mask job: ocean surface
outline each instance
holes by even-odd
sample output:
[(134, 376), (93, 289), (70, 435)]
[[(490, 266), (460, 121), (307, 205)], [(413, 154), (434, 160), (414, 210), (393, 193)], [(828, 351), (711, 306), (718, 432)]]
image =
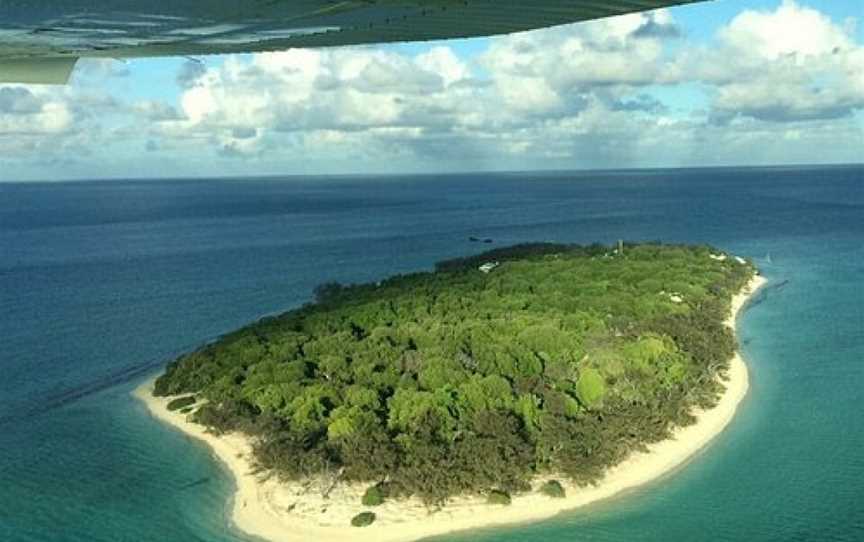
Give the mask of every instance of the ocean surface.
[(325, 281), (364, 282), (398, 273), (432, 268), (434, 262), (491, 248), (468, 240), (469, 236), (493, 238), (495, 247), (525, 241), (612, 242), (618, 239), (708, 243), (755, 259), (771, 282), (741, 320), (739, 332), (752, 374), (752, 390), (731, 427), (684, 469), (626, 495), (537, 524), (477, 531), (438, 539), (443, 542), (640, 541), (864, 541), (864, 166), (849, 167), (624, 171), (614, 172), (479, 174), (439, 176), (132, 181), (0, 184), (0, 541), (217, 542), (247, 540), (231, 529), (226, 518), (233, 482), (202, 446), (152, 419), (129, 393), (170, 358), (266, 314), (283, 311), (310, 300), (313, 287)]

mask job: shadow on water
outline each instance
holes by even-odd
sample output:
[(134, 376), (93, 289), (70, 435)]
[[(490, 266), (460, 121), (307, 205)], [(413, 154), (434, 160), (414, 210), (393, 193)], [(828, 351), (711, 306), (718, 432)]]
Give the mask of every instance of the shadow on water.
[(182, 491), (203, 485), (208, 483), (211, 481), (211, 477), (205, 477), (180, 485), (177, 489), (177, 491)]
[[(216, 342), (230, 332), (214, 334), (204, 341), (187, 344), (158, 357), (143, 362), (130, 364), (95, 380), (66, 389), (62, 389), (53, 393), (48, 393), (38, 399), (36, 404), (28, 404), (33, 402), (32, 398), (27, 402), (7, 405), (8, 410), (4, 412), (0, 411), (0, 427), (22, 418), (33, 418), (47, 413), (89, 396), (119, 385), (126, 384), (165, 366), (170, 362), (183, 354)], [(285, 310), (277, 310), (264, 313), (254, 320), (257, 321), (282, 314)]]
[(160, 359), (138, 364), (134, 364), (108, 374), (94, 381), (87, 383), (43, 397), (35, 406), (17, 407), (13, 404), (10, 408), (10, 414), (0, 415), (0, 427), (13, 421), (20, 421), (21, 417), (31, 418), (44, 414), (93, 394), (112, 387), (129, 382), (158, 368), (165, 365), (165, 359)]
[(748, 307), (753, 307), (761, 304), (768, 300), (769, 296), (773, 293), (783, 290), (791, 281), (787, 279), (785, 279), (777, 283), (770, 283), (761, 288), (753, 298), (748, 301)]
[(36, 405), (9, 405), (8, 413), (0, 414), (0, 427), (15, 421), (20, 422), (21, 418), (32, 418), (40, 416), (77, 401), (107, 389), (133, 381), (149, 373), (153, 373), (184, 353), (217, 341), (223, 334), (218, 334), (201, 343), (190, 344), (162, 356), (139, 363), (130, 364), (93, 381), (83, 383), (74, 387), (47, 394), (38, 400)]

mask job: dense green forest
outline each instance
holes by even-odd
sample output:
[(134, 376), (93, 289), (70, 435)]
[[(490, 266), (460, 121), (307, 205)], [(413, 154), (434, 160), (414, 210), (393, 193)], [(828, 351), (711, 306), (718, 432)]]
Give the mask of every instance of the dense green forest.
[[(530, 243), (437, 264), (436, 271), (397, 276), (374, 284), (352, 285), (326, 284), (316, 289), (316, 302), (274, 317), (268, 317), (173, 361), (156, 381), (155, 395), (168, 396), (192, 393), (204, 400), (193, 419), (218, 432), (241, 430), (254, 437), (259, 465), (291, 480), (336, 471), (341, 480), (375, 483), (385, 497), (416, 495), (433, 505), (459, 493), (522, 492), (536, 475), (568, 476), (578, 483), (590, 483), (634, 449), (665, 438), (673, 426), (691, 423), (691, 409), (713, 405), (722, 389), (719, 379), (735, 349), (734, 336), (722, 323), (729, 311), (731, 298), (756, 272), (751, 264), (723, 257), (707, 246), (625, 245), (621, 255), (612, 247)], [(477, 267), (493, 260), (501, 264), (485, 274)]]

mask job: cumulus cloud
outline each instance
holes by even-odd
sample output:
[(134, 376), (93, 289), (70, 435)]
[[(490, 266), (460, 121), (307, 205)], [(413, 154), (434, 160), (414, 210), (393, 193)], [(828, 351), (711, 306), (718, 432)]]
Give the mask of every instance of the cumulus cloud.
[(144, 117), (147, 121), (155, 123), (158, 122), (177, 121), (185, 119), (173, 106), (154, 100), (144, 100), (134, 104), (133, 109)]
[(43, 135), (59, 134), (64, 132), (71, 126), (74, 114), (68, 104), (64, 101), (60, 95), (49, 91), (35, 90), (20, 86), (0, 85), (0, 133), (4, 139), (21, 138)]
[[(850, 119), (864, 104), (862, 49), (845, 29), (815, 10), (787, 1), (773, 11), (744, 11), (720, 29), (714, 42), (699, 48), (675, 47), (684, 33), (667, 9), (492, 39), (487, 50), (472, 59), (462, 59), (446, 44), (414, 56), (368, 48), (274, 53), (246, 59), (236, 58), (199, 76), (197, 86), (184, 92), (182, 113), (190, 120), (174, 129), (208, 135), (215, 150), (229, 156), (260, 156), (275, 149), (307, 155), (349, 145), (364, 146), (371, 155), (399, 154), (436, 160), (449, 155), (460, 160), (498, 155), (539, 159), (550, 157), (595, 165), (600, 156), (614, 164), (638, 164), (638, 152), (660, 154), (659, 146), (677, 145), (679, 154), (692, 154), (709, 133), (719, 143), (725, 133), (739, 136), (744, 127), (761, 137), (774, 137), (788, 128), (763, 128), (758, 123), (796, 123)], [(688, 116), (675, 115), (654, 90), (695, 83), (703, 84), (711, 108), (706, 112), (690, 111)], [(788, 130), (800, 135), (800, 125)], [(734, 120), (751, 118), (756, 124)]]
[[(180, 99), (183, 120), (163, 128), (162, 136), (179, 138), (190, 133), (207, 138), (220, 153), (232, 156), (242, 156), (288, 146), (303, 150), (319, 141), (323, 145), (332, 144), (335, 133), (365, 133), (373, 139), (378, 133), (386, 139), (398, 133), (410, 136), (413, 130), (450, 129), (455, 121), (452, 101), (466, 90), (451, 89), (469, 77), (469, 70), (449, 48), (435, 47), (427, 52), (411, 57), (373, 48), (320, 50), (297, 50), (228, 59), (223, 66), (209, 69), (198, 77), (196, 85), (183, 93)], [(292, 139), (285, 134), (296, 134)]]
[(787, 0), (775, 11), (745, 10), (719, 31), (720, 48), (699, 51), (695, 56), (686, 59), (687, 71), (695, 74), (707, 83), (715, 85), (714, 118), (724, 122), (739, 115), (766, 121), (787, 122), (848, 118), (858, 109), (864, 108), (864, 45), (855, 43), (849, 29), (835, 23), (818, 11)]
[(0, 111), (4, 114), (34, 114), (40, 112), (44, 105), (31, 91), (26, 88), (20, 87), (5, 87), (0, 89)]
[[(131, 101), (91, 90), (52, 91), (32, 87), (0, 87), (0, 144), (9, 148), (7, 134), (32, 132), (17, 141), (51, 152), (53, 140), (57, 149), (108, 148), (124, 138), (135, 141), (134, 151), (189, 162), (240, 163), (251, 169), (345, 171), (393, 169), (462, 169), (496, 167), (610, 167), (788, 161), (852, 160), (863, 146), (861, 117), (864, 107), (864, 45), (857, 42), (851, 25), (789, 0), (770, 10), (745, 10), (718, 28), (715, 35), (701, 46), (688, 43), (687, 34), (668, 9), (495, 38), (480, 52), (465, 56), (445, 42), (411, 54), (385, 47), (302, 50), (228, 57), (220, 62), (187, 61), (177, 69), (177, 100), (148, 99)], [(101, 119), (111, 117), (114, 125), (109, 131)], [(814, 155), (817, 146), (832, 150)]]
[[(4, 84), (0, 86), (0, 179), (13, 178), (19, 166), (41, 178), (50, 178), (58, 172), (66, 172), (66, 165), (78, 161), (87, 161), (111, 147), (117, 140), (111, 136), (106, 119), (114, 116), (122, 120), (131, 112), (108, 93), (98, 89), (81, 86), (82, 81), (94, 82), (113, 77), (127, 77), (124, 72), (111, 67), (111, 62), (84, 62), (84, 73), (77, 76), (71, 86), (53, 86)], [(92, 164), (87, 170), (94, 170)]]
[(664, 105), (647, 94), (633, 91), (634, 87), (655, 83), (670, 66), (663, 43), (679, 36), (676, 23), (666, 11), (626, 16), (587, 25), (579, 25), (494, 39), (487, 51), (471, 59), (460, 58), (449, 45), (438, 45), (413, 56), (375, 48), (299, 50), (228, 59), (224, 64), (196, 74), (195, 85), (185, 89), (180, 99), (182, 119), (160, 125), (162, 138), (206, 139), (220, 155), (261, 157), (274, 151), (323, 154), (339, 146), (364, 146), (367, 158), (394, 153), (435, 160), (446, 155), (477, 158), (498, 153), (519, 154), (539, 151), (562, 156), (579, 150), (575, 140), (570, 148), (542, 151), (544, 135), (563, 127), (599, 137), (610, 132), (610, 126), (597, 127), (596, 117), (616, 118), (615, 113), (660, 112)]
[(848, 50), (854, 46), (851, 38), (844, 29), (835, 24), (825, 15), (814, 9), (802, 6), (791, 0), (784, 0), (783, 4), (774, 11), (761, 11), (747, 10), (736, 16), (732, 22), (720, 31), (720, 36), (730, 49), (749, 57), (773, 60), (783, 57), (792, 56), (803, 62), (808, 57), (817, 57), (837, 51)]
[(581, 25), (575, 25), (519, 34), (495, 40), (483, 61), (494, 75), (509, 78), (524, 78), (542, 81), (555, 93), (565, 93), (582, 86), (641, 85), (662, 82), (670, 78), (669, 70), (664, 44), (671, 37), (662, 33), (644, 33), (643, 28), (654, 26), (677, 28), (668, 11), (662, 10), (646, 14), (632, 14)]
[(183, 63), (178, 72), (176, 78), (177, 85), (183, 88), (190, 88), (196, 85), (200, 77), (202, 77), (206, 72), (206, 68), (203, 61), (190, 59)]

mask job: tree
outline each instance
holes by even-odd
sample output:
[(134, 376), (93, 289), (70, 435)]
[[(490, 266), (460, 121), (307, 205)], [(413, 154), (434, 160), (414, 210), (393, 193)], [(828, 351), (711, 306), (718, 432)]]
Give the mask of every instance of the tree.
[(605, 384), (602, 376), (598, 370), (590, 367), (581, 370), (579, 379), (577, 385), (577, 395), (580, 401), (589, 409), (597, 406), (602, 399), (605, 393)]
[[(370, 483), (392, 497), (413, 494), (434, 505), (460, 493), (499, 490), (512, 495), (530, 489), (529, 480), (548, 471), (561, 472), (577, 483), (590, 483), (633, 450), (666, 437), (672, 426), (689, 423), (691, 408), (711, 406), (721, 390), (717, 380), (735, 349), (734, 335), (722, 324), (730, 308), (729, 295), (742, 287), (754, 273), (753, 265), (712, 259), (710, 247), (665, 246), (627, 244), (624, 257), (611, 256), (612, 247), (535, 244), (499, 249), (487, 254), (442, 263), (436, 272), (395, 276), (375, 284), (345, 286), (330, 282), (315, 290), (317, 302), (253, 323), (172, 361), (156, 382), (154, 393), (161, 396), (194, 396), (202, 401), (193, 418), (216, 432), (241, 431), (256, 436), (255, 456), (260, 466), (292, 479), (338, 472), (341, 480)], [(476, 270), (478, 264), (494, 259), (503, 264), (487, 276)], [(679, 304), (669, 299), (673, 288), (686, 298)], [(558, 494), (548, 483), (544, 491)]]

